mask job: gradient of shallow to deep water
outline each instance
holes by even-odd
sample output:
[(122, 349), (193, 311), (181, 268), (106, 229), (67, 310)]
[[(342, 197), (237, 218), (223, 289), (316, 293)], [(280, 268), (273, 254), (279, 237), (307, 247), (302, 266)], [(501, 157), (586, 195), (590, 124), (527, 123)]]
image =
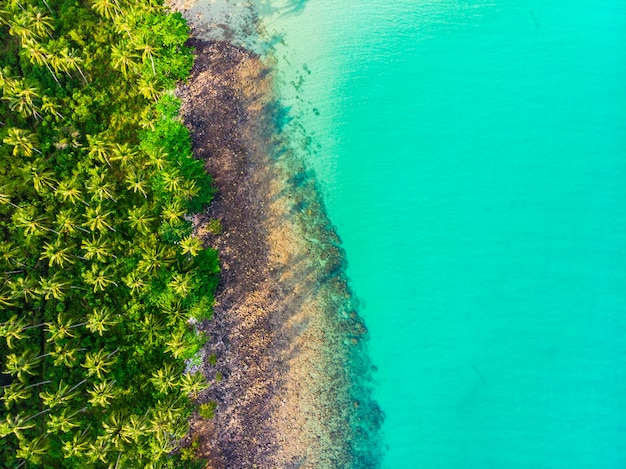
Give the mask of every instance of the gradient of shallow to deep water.
[(622, 0), (446, 0), (432, 1), (408, 0), (289, 0), (284, 3), (259, 1), (259, 10), (269, 32), (285, 34), (276, 48), (284, 104), (290, 107), (295, 141), (312, 137), (306, 157), (317, 173), (330, 216), (344, 242), (349, 263), (348, 274), (371, 334), (370, 353), (378, 368), (376, 396), (386, 416), (383, 434), (387, 448), (383, 468), (626, 468), (626, 3)]

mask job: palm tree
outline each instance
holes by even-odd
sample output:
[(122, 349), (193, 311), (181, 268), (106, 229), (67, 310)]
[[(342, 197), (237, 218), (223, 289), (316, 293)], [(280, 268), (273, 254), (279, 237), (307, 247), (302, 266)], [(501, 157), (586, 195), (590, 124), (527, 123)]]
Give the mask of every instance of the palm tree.
[[(21, 412), (15, 415), (8, 413), (4, 421), (0, 421), (0, 438), (3, 438), (11, 434), (15, 434), (20, 441), (24, 438), (21, 432), (35, 426), (35, 422), (27, 423), (34, 418), (28, 418)], [(39, 415), (38, 413), (35, 417)]]
[(151, 225), (156, 219), (150, 216), (149, 208), (145, 205), (143, 205), (138, 208), (131, 209), (128, 213), (128, 219), (130, 226), (141, 233), (146, 234), (151, 232)]
[(51, 33), (54, 29), (53, 24), (53, 19), (38, 8), (30, 6), (26, 13), (31, 23), (32, 28), (38, 37), (43, 37), (47, 35), (51, 37)]
[(177, 169), (173, 169), (168, 171), (163, 171), (162, 176), (165, 188), (170, 192), (175, 193), (179, 190), (183, 181)]
[(50, 300), (52, 298), (62, 301), (64, 298), (66, 293), (65, 292), (70, 285), (70, 282), (62, 281), (61, 274), (58, 272), (53, 275), (54, 276), (48, 278), (42, 277), (40, 279), (40, 290), (46, 300)]
[(101, 423), (109, 442), (110, 441), (118, 450), (123, 448), (123, 435), (122, 431), (128, 419), (128, 417), (123, 410), (115, 410), (111, 412), (106, 420)]
[(93, 333), (97, 333), (101, 336), (118, 322), (118, 317), (111, 312), (108, 308), (104, 307), (95, 308), (91, 314), (87, 318), (87, 323), (86, 327)]
[(119, 161), (122, 168), (126, 168), (129, 164), (133, 162), (137, 159), (138, 155), (136, 151), (129, 147), (129, 145), (125, 143), (123, 144), (115, 143), (113, 146), (113, 155), (112, 160)]
[(25, 440), (21, 440), (16, 454), (17, 458), (26, 460), (34, 464), (40, 464), (41, 460), (41, 456), (45, 455), (48, 451), (48, 434), (42, 434), (33, 439)]
[(29, 157), (32, 156), (33, 152), (41, 153), (37, 148), (38, 143), (36, 135), (29, 131), (13, 127), (8, 129), (7, 135), (3, 140), (3, 142), (13, 147), (13, 155), (17, 156), (21, 155)]
[(128, 286), (133, 294), (142, 291), (148, 284), (140, 273), (134, 272), (129, 273), (124, 279), (124, 283)]
[(30, 350), (26, 350), (19, 355), (12, 353), (7, 355), (5, 359), (5, 369), (10, 375), (15, 376), (22, 382), (26, 381), (28, 375), (34, 376), (37, 372), (40, 361), (43, 356), (37, 356), (36, 352)]
[(31, 174), (26, 175), (26, 179), (31, 181), (36, 192), (41, 195), (49, 191), (49, 189), (56, 190), (57, 181), (55, 179), (56, 174), (51, 170), (50, 170), (43, 165), (29, 164), (23, 168)]
[(198, 254), (203, 248), (201, 241), (197, 238), (190, 235), (181, 240), (179, 244), (182, 250), (183, 254), (189, 254), (194, 257), (198, 255)]
[(134, 47), (142, 53), (142, 60), (144, 63), (149, 59), (152, 67), (153, 75), (157, 75), (156, 74), (154, 58), (157, 54), (158, 49), (153, 43), (147, 35), (143, 34), (138, 36)]
[(81, 226), (78, 220), (77, 215), (74, 214), (71, 209), (66, 209), (58, 212), (55, 226), (60, 233), (65, 234), (72, 234), (76, 232), (76, 230), (80, 230), (90, 235), (90, 232)]
[(134, 71), (138, 68), (135, 60), (137, 56), (129, 46), (124, 42), (120, 42), (119, 44), (111, 46), (111, 64), (114, 69), (121, 71), (125, 78), (130, 71)]
[(127, 188), (135, 193), (140, 192), (146, 199), (147, 197), (148, 181), (144, 178), (142, 174), (137, 172), (133, 170), (127, 172), (125, 180), (127, 184)]
[(84, 379), (76, 385), (70, 388), (70, 386), (63, 383), (63, 380), (60, 381), (57, 390), (51, 392), (43, 391), (39, 393), (39, 396), (46, 407), (53, 408), (59, 405), (64, 405), (71, 401), (80, 393), (74, 391), (88, 380)]
[(81, 433), (75, 433), (71, 440), (63, 442), (62, 448), (65, 458), (70, 458), (76, 456), (80, 456), (88, 451), (91, 440), (87, 434), (88, 427)]
[(159, 369), (152, 375), (152, 379), (150, 380), (157, 390), (162, 393), (167, 393), (171, 389), (175, 388), (178, 382), (179, 376), (179, 370), (176, 369), (172, 363), (166, 363), (164, 367)]
[(0, 337), (4, 337), (9, 349), (13, 349), (13, 340), (20, 340), (26, 337), (25, 331), (46, 325), (46, 323), (44, 323), (33, 325), (27, 325), (26, 318), (13, 315), (9, 320), (4, 323), (0, 324)]
[(86, 224), (89, 229), (93, 231), (97, 230), (100, 231), (104, 231), (108, 229), (114, 232), (116, 231), (107, 221), (108, 217), (113, 213), (111, 211), (105, 212), (101, 204), (95, 207), (96, 208), (90, 207), (88, 208), (85, 217), (87, 219)]
[(54, 233), (60, 235), (58, 232), (45, 226), (46, 219), (43, 215), (38, 215), (36, 209), (31, 205), (25, 205), (27, 206), (22, 206), (15, 210), (12, 219), (16, 227), (24, 229), (24, 233), (26, 236), (35, 235), (41, 235), (45, 231), (49, 231)]
[(190, 345), (185, 336), (185, 331), (180, 330), (172, 334), (172, 335), (166, 343), (166, 348), (174, 357), (174, 358), (178, 359), (185, 355), (189, 349)]
[(101, 349), (95, 352), (90, 352), (86, 353), (85, 362), (80, 365), (87, 369), (87, 375), (90, 376), (96, 375), (101, 380), (104, 374), (108, 373), (110, 367), (114, 364), (116, 360), (110, 358), (120, 349), (116, 349), (114, 352), (107, 354), (105, 350)]
[(86, 84), (89, 84), (80, 66), (81, 63), (83, 63), (83, 59), (78, 55), (78, 51), (73, 48), (69, 49), (65, 47), (61, 52), (61, 59), (64, 63), (64, 66), (67, 71), (77, 69)]
[(110, 167), (111, 165), (108, 159), (109, 152), (111, 151), (111, 145), (110, 143), (103, 134), (97, 136), (87, 135), (87, 137), (89, 148), (88, 155), (90, 158), (94, 158), (102, 162), (106, 162)]
[(54, 365), (59, 366), (63, 365), (69, 367), (75, 366), (77, 360), (77, 356), (78, 352), (82, 351), (87, 349), (82, 348), (80, 349), (74, 345), (70, 343), (66, 343), (61, 345), (55, 343), (55, 351), (50, 353), (54, 358)]
[(117, 201), (114, 196), (115, 194), (115, 186), (109, 179), (106, 174), (99, 172), (94, 172), (85, 186), (91, 195), (92, 200), (98, 200), (101, 202), (105, 199), (109, 199), (116, 203)]
[(161, 318), (154, 314), (150, 313), (145, 315), (140, 325), (141, 330), (145, 337), (145, 341), (149, 344), (156, 343), (157, 339), (161, 338), (162, 332), (165, 327)]
[(120, 9), (118, 4), (116, 0), (92, 0), (92, 8), (100, 15), (108, 19), (112, 19), (119, 14)]
[(124, 441), (128, 443), (138, 442), (141, 437), (146, 433), (147, 428), (146, 422), (146, 418), (138, 415), (131, 415), (129, 419), (125, 423), (122, 427), (121, 432), (121, 436)]
[(32, 384), (27, 386), (23, 383), (19, 381), (15, 381), (9, 385), (3, 388), (4, 393), (2, 397), (5, 403), (6, 408), (9, 409), (15, 401), (15, 403), (28, 399), (32, 393), (32, 388), (38, 386), (46, 384), (51, 382), (50, 380), (46, 380), (38, 383)]
[(179, 296), (184, 297), (192, 291), (193, 287), (193, 274), (188, 272), (186, 273), (176, 273), (167, 285)]
[[(22, 42), (24, 50), (31, 63), (39, 65), (45, 65), (49, 72), (53, 77), (56, 83), (61, 86), (57, 76), (52, 70), (48, 62), (48, 55), (47, 51), (43, 45), (33, 40), (26, 40)], [(47, 106), (46, 102), (51, 103), (50, 98), (44, 97), (44, 103), (42, 106), (41, 110), (45, 112), (49, 109), (49, 103)]]
[(107, 268), (99, 270), (97, 265), (93, 264), (90, 271), (83, 273), (83, 278), (85, 282), (93, 286), (94, 292), (100, 291), (104, 291), (108, 286), (112, 284), (117, 287), (118, 285), (107, 273), (108, 269)]
[(40, 94), (39, 90), (34, 87), (30, 87), (22, 86), (24, 87), (14, 89), (12, 93), (8, 97), (9, 106), (12, 111), (16, 112), (23, 117), (33, 117), (40, 118), (39, 110), (34, 101), (39, 98)]
[(163, 208), (161, 213), (161, 217), (168, 223), (173, 224), (185, 215), (185, 209), (181, 203), (181, 202), (175, 200), (167, 203)]
[(74, 248), (72, 245), (64, 247), (63, 243), (59, 239), (52, 244), (47, 242), (44, 243), (44, 248), (40, 256), (40, 260), (48, 259), (48, 265), (51, 267), (57, 265), (64, 269), (66, 263), (71, 264), (75, 263), (70, 253)]
[(11, 290), (13, 299), (23, 298), (27, 302), (35, 300), (41, 297), (41, 293), (39, 290), (39, 282), (33, 277), (29, 275), (16, 278), (8, 282), (9, 287)]
[(106, 261), (108, 257), (118, 258), (112, 252), (113, 247), (108, 241), (104, 240), (101, 235), (97, 238), (91, 238), (91, 240), (83, 239), (81, 247), (85, 252), (84, 257), (87, 259), (95, 259), (101, 262)]
[(94, 406), (106, 407), (111, 403), (109, 402), (118, 395), (118, 391), (114, 388), (115, 380), (106, 380), (99, 383), (95, 383), (92, 390), (87, 391), (90, 396), (89, 403)]
[(152, 100), (157, 101), (161, 93), (159, 89), (159, 84), (158, 80), (154, 77), (143, 77), (139, 80), (137, 90), (146, 98)]
[(56, 190), (56, 194), (63, 199), (64, 202), (70, 201), (70, 203), (74, 204), (79, 201), (83, 203), (86, 207), (90, 205), (81, 198), (82, 193), (78, 186), (76, 179), (72, 178), (72, 179), (61, 181), (58, 185)]
[(182, 375), (179, 385), (182, 392), (187, 395), (191, 395), (196, 400), (201, 391), (209, 387), (209, 385), (206, 381), (203, 374), (200, 371), (195, 373), (186, 373)]
[(86, 325), (86, 322), (76, 323), (70, 318), (65, 317), (64, 313), (58, 313), (56, 322), (48, 323), (47, 327), (49, 334), (48, 341), (55, 342), (68, 337), (76, 338), (76, 333), (73, 329)]
[[(64, 119), (64, 117), (59, 111), (60, 106), (49, 96), (44, 96), (42, 99), (42, 103), (41, 110), (44, 112), (48, 112), (55, 116), (55, 117), (60, 119)], [(56, 76), (52, 72), (48, 66), (49, 71), (51, 72), (56, 80)], [(47, 66), (47, 61), (46, 64)]]

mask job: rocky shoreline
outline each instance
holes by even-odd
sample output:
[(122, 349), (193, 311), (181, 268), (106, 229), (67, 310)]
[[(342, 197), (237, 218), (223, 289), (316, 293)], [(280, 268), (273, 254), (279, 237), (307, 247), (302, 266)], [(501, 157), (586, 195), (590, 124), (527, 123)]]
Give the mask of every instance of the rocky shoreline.
[[(195, 36), (189, 44), (195, 48), (196, 59), (190, 80), (176, 91), (183, 102), (181, 110), (184, 122), (191, 130), (194, 154), (205, 161), (207, 171), (214, 177), (217, 196), (205, 213), (194, 220), (197, 232), (205, 242), (220, 251), (222, 275), (212, 319), (199, 327), (211, 337), (203, 353), (203, 370), (213, 384), (201, 395), (200, 402), (217, 401), (215, 419), (194, 418), (190, 438), (199, 441), (199, 454), (214, 468), (303, 468), (376, 467), (379, 443), (371, 441), (381, 423), (380, 412), (369, 396), (368, 379), (370, 368), (361, 345), (368, 334), (356, 312), (343, 272), (344, 255), (316, 194), (315, 183), (297, 158), (290, 158), (273, 123), (278, 106), (273, 94), (271, 68), (252, 52), (224, 41), (207, 41)], [(220, 220), (221, 234), (208, 228), (213, 220)]]

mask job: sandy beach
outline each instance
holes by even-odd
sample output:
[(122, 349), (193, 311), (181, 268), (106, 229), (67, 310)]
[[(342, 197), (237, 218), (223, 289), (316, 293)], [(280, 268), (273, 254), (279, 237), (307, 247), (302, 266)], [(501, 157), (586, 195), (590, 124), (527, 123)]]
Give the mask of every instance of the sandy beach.
[[(214, 384), (201, 395), (200, 402), (218, 402), (215, 419), (193, 419), (190, 438), (199, 441), (199, 453), (215, 468), (296, 468), (370, 467), (376, 445), (367, 440), (379, 425), (381, 417), (376, 406), (371, 402), (367, 385), (370, 368), (361, 345), (368, 334), (355, 309), (344, 275), (344, 258), (339, 241), (325, 215), (312, 178), (299, 161), (284, 148), (273, 122), (279, 106), (273, 93), (271, 67), (252, 52), (222, 40), (206, 40), (195, 35), (189, 44), (195, 48), (196, 60), (189, 83), (179, 87), (184, 122), (191, 129), (195, 157), (204, 159), (207, 171), (214, 177), (217, 196), (204, 215), (194, 220), (197, 231), (204, 241), (220, 251), (222, 274), (213, 318), (199, 327), (211, 337), (203, 353), (203, 371)], [(210, 220), (219, 220), (223, 231), (217, 235), (206, 228)], [(213, 380), (218, 372), (224, 378)]]

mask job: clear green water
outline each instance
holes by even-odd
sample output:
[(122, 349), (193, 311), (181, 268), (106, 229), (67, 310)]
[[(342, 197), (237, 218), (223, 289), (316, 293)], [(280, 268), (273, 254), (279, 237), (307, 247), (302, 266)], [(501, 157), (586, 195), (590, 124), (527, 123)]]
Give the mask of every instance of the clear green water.
[(375, 396), (386, 415), (383, 431), (386, 468), (626, 468), (626, 3), (622, 0), (438, 0), (307, 0), (258, 1), (258, 9), (269, 33), (280, 34), (275, 47), (283, 104), (289, 107), (294, 142), (317, 174), (329, 215), (345, 245), (351, 286), (362, 302), (361, 313), (370, 329), (370, 355), (377, 367)]

